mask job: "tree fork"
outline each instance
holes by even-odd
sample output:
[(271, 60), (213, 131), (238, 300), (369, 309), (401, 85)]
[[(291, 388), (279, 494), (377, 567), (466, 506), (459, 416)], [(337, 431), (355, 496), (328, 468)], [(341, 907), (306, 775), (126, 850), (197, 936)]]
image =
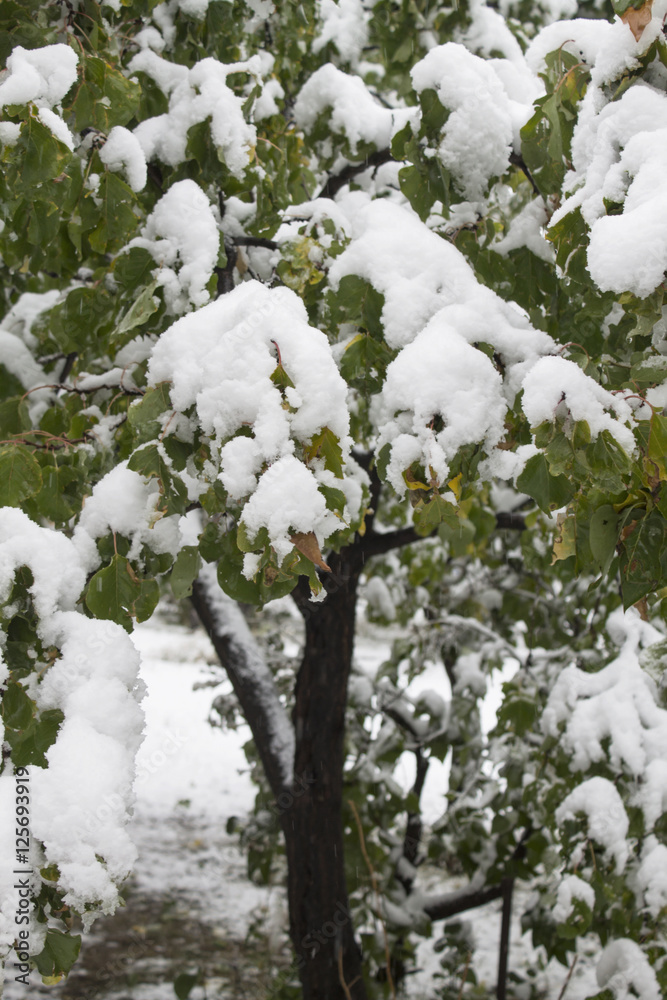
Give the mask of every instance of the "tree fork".
[(328, 595), (321, 605), (308, 601), (308, 582), (303, 578), (293, 596), (305, 620), (306, 632), (304, 655), (297, 678), (293, 716), (295, 735), (295, 779), (307, 789), (281, 817), (287, 848), (290, 933), (298, 959), (304, 1000), (366, 1000), (361, 954), (354, 937), (346, 885), (342, 820), (345, 711), (354, 640), (357, 587), (363, 561), (361, 547), (353, 544), (328, 558), (332, 572), (322, 580)]

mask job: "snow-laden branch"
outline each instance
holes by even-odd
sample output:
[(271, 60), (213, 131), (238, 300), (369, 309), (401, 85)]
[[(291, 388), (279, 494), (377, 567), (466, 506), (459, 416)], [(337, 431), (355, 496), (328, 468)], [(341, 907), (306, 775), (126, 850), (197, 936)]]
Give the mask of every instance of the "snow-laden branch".
[(272, 675), (258, 646), (250, 632), (238, 604), (224, 593), (218, 584), (215, 567), (211, 564), (206, 564), (193, 586), (192, 603), (230, 679), (246, 720), (250, 726), (270, 785), (276, 797), (292, 784), (294, 757), (294, 733), (286, 711), (279, 698)]

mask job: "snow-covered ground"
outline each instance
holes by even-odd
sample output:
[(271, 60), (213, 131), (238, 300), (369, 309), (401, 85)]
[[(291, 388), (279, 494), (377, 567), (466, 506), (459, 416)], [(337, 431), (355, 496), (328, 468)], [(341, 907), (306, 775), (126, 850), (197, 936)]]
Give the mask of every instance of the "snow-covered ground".
[[(53, 987), (42, 987), (36, 974), (29, 989), (8, 977), (4, 995), (9, 1000), (28, 1000), (46, 995), (66, 1000), (173, 1000), (175, 975), (205, 969), (207, 994), (197, 985), (190, 1000), (267, 997), (271, 972), (289, 961), (283, 946), (287, 917), (282, 889), (255, 886), (246, 876), (245, 858), (235, 835), (225, 832), (228, 819), (248, 814), (255, 794), (242, 748), (250, 733), (246, 726), (232, 733), (207, 724), (213, 693), (212, 686), (197, 686), (221, 676), (212, 648), (203, 632), (161, 621), (140, 626), (133, 635), (143, 659), (142, 676), (147, 686), (145, 740), (138, 757), (137, 802), (131, 830), (139, 855), (125, 908), (113, 917), (99, 920), (84, 940), (81, 957), (68, 981)], [(494, 903), (465, 915), (472, 921), (477, 947), (475, 960), (490, 990), (495, 983), (500, 925), (500, 903)], [(419, 947), (418, 970), (408, 981), (409, 997), (425, 1000), (432, 995), (439, 958), (429, 941)], [(357, 646), (357, 661), (363, 671), (371, 673), (388, 653), (388, 644), (366, 628)], [(520, 934), (519, 917), (526, 893), (519, 890), (516, 897), (510, 964), (520, 969), (532, 951), (528, 936)], [(565, 995), (568, 1000), (579, 1000), (595, 991), (591, 963), (584, 960), (577, 964)], [(425, 794), (425, 815), (433, 819), (441, 813), (445, 774), (434, 767)], [(545, 998), (558, 998), (568, 971), (553, 962), (542, 978)], [(443, 886), (439, 872), (428, 873), (439, 890), (458, 887), (455, 879)], [(439, 682), (436, 675), (423, 679), (431, 689)], [(488, 706), (491, 716), (496, 693), (492, 693)], [(406, 769), (406, 788), (412, 778)]]

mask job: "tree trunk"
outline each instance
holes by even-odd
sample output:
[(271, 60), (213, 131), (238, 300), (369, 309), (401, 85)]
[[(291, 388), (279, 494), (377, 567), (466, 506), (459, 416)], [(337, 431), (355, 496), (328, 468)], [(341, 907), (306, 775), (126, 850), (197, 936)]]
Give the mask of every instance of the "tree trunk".
[(297, 679), (293, 717), (296, 738), (293, 799), (281, 816), (287, 850), (290, 933), (297, 956), (304, 1000), (365, 1000), (361, 955), (354, 938), (345, 877), (342, 815), (343, 801), (344, 728), (348, 679), (353, 651), (357, 586), (362, 564), (361, 548), (353, 545), (329, 558), (332, 571), (323, 581), (328, 595), (322, 604), (309, 602), (307, 584), (294, 594), (306, 624), (305, 651)]

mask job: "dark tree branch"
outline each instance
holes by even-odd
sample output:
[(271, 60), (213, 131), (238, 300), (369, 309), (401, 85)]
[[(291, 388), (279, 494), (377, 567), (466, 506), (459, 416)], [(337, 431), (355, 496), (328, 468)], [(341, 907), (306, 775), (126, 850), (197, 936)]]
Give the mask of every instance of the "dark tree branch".
[(522, 531), (526, 530), (526, 523), (524, 518), (520, 513), (513, 512), (500, 512), (496, 514), (496, 527), (500, 530), (513, 530)]
[(427, 915), (432, 921), (446, 919), (466, 911), (486, 904), (502, 897), (503, 893), (502, 884), (478, 889), (467, 887), (449, 894), (436, 897), (426, 901), (422, 908)]
[(320, 198), (333, 198), (338, 191), (357, 175), (363, 172), (370, 167), (376, 168), (393, 159), (389, 148), (372, 152), (363, 162), (356, 164), (349, 164), (338, 173), (329, 177), (321, 190), (315, 197)]
[(232, 242), (235, 246), (264, 248), (267, 249), (274, 250), (278, 249), (279, 244), (268, 238), (249, 236), (240, 236), (238, 237), (233, 237)]
[(233, 274), (237, 259), (237, 252), (234, 246), (226, 243), (225, 246), (227, 261), (224, 267), (215, 267), (214, 272), (217, 277), (217, 295), (220, 296), (229, 292), (234, 289), (234, 281)]
[(214, 647), (221, 664), (226, 670), (246, 720), (249, 725), (269, 783), (276, 799), (291, 786), (293, 762), (287, 774), (286, 759), (289, 755), (289, 747), (285, 745), (287, 734), (293, 735), (286, 711), (280, 701), (269, 669), (255, 645), (241, 641), (231, 627), (225, 627), (220, 619), (220, 612), (211, 596), (209, 583), (201, 577), (194, 582), (191, 602)]
[(505, 877), (501, 884), (503, 901), (499, 958), (497, 992), (497, 1000), (506, 1000), (506, 993), (510, 938), (512, 898), (514, 882), (513, 877)]

